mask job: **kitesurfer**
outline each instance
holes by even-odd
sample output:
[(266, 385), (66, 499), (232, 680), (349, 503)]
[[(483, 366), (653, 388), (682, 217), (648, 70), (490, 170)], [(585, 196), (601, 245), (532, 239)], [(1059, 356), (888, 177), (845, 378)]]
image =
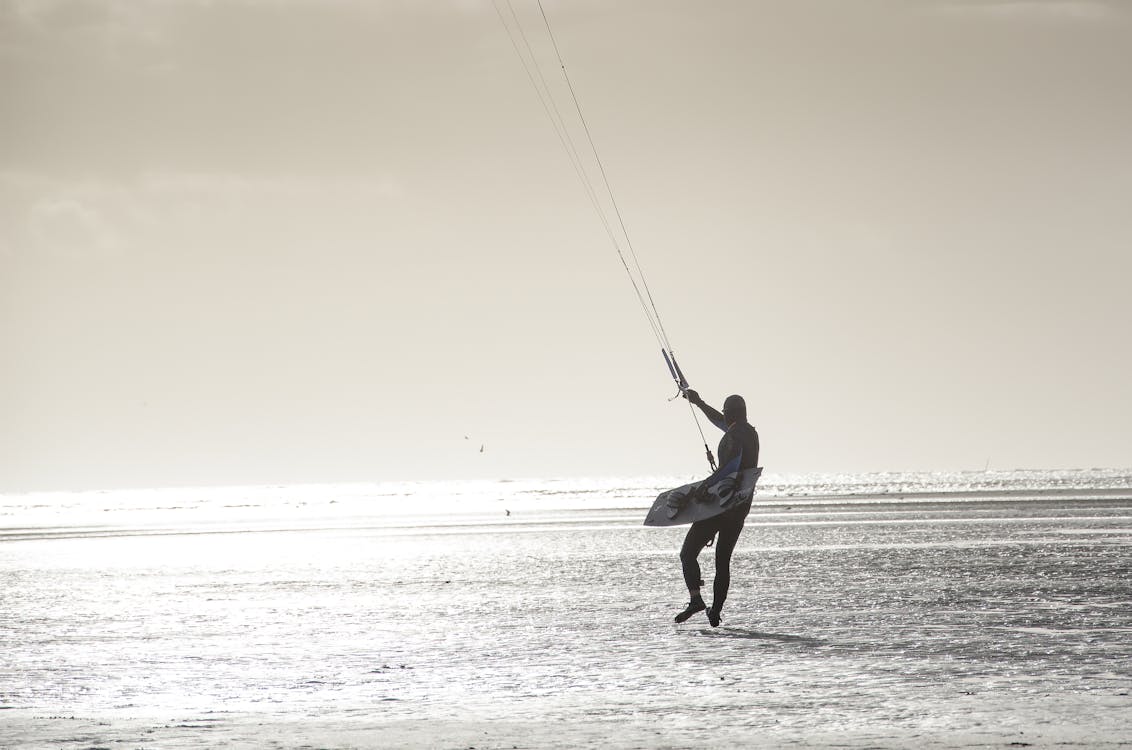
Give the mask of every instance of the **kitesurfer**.
[[(718, 627), (730, 584), (730, 559), (752, 504), (748, 500), (716, 516), (693, 523), (686, 536), (680, 553), (683, 575), (689, 592), (690, 600), (686, 608), (674, 617), (677, 623), (682, 623), (696, 613), (707, 609), (707, 616), (712, 627)], [(705, 403), (695, 390), (685, 388), (684, 395), (690, 403), (698, 407), (713, 424), (725, 432), (717, 451), (720, 466), (724, 466), (736, 456), (740, 456), (740, 470), (757, 468), (759, 455), (759, 439), (757, 431), (747, 420), (745, 399), (738, 395), (727, 396), (721, 413)], [(713, 603), (709, 609), (704, 602), (700, 589), (704, 584), (697, 557), (700, 553), (718, 533), (718, 539), (715, 544), (715, 577), (713, 583)]]

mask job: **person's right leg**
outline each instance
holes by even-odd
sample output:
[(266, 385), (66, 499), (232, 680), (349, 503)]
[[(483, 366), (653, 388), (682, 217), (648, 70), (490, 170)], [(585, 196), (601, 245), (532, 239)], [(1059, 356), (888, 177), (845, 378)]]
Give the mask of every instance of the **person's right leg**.
[(680, 624), (697, 612), (707, 609), (700, 592), (700, 588), (703, 584), (698, 558), (699, 554), (716, 533), (715, 518), (710, 520), (693, 523), (686, 536), (680, 552), (680, 557), (684, 579), (689, 592), (689, 603), (685, 609), (675, 616), (675, 621)]

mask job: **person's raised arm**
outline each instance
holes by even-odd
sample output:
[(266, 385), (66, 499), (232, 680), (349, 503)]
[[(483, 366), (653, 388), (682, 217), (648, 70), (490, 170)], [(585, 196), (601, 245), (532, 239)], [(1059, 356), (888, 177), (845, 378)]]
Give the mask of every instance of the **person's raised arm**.
[(721, 430), (726, 432), (727, 426), (721, 413), (703, 401), (698, 392), (692, 389), (685, 389), (683, 396), (692, 404), (699, 407), (712, 424)]

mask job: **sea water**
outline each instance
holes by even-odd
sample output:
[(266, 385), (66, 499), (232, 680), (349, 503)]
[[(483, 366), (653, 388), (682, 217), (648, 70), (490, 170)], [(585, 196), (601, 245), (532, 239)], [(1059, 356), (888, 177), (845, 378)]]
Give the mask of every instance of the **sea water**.
[[(685, 529), (646, 529), (640, 525), (653, 496), (689, 477), (451, 482), (29, 494), (0, 497), (0, 747), (545, 747), (838, 746), (861, 747), (1050, 745), (1129, 746), (1132, 737), (1132, 470), (766, 477), (733, 558), (733, 581), (721, 628), (711, 628), (702, 615), (678, 627), (671, 618), (686, 602), (677, 555)], [(712, 552), (701, 557), (710, 584)]]

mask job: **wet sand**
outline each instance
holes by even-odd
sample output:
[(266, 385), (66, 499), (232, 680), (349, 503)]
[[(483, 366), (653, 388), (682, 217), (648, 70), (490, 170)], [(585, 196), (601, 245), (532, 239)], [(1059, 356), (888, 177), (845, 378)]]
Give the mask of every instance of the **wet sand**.
[(683, 529), (642, 529), (643, 508), (537, 511), (455, 526), (337, 525), (333, 528), (223, 533), (40, 536), (1, 543), (3, 672), (0, 676), (0, 747), (230, 747), (671, 748), (694, 747), (1130, 747), (1132, 737), (1132, 496), (1118, 492), (1090, 495), (1053, 492), (1041, 496), (932, 498), (930, 502), (781, 498), (764, 501), (753, 512), (735, 555), (732, 590), (721, 627), (713, 630), (702, 616), (678, 627), (670, 619), (684, 602), (677, 555)]

